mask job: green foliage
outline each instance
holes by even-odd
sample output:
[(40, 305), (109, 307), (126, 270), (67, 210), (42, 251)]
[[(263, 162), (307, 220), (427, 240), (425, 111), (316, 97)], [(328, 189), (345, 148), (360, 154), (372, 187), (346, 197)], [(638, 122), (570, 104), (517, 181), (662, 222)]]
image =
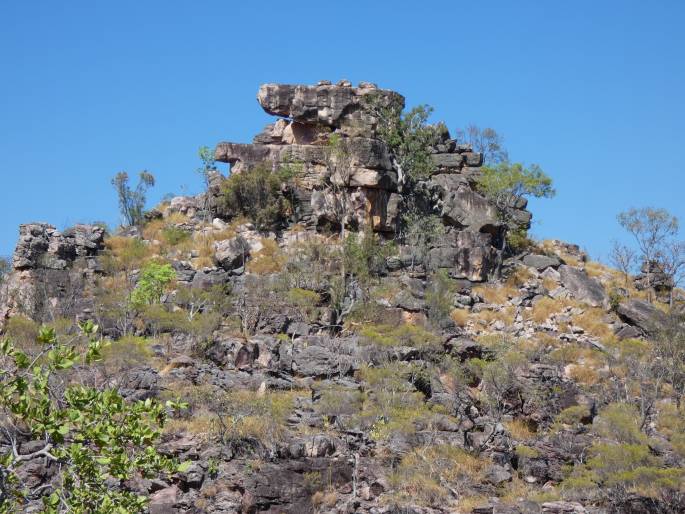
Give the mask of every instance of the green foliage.
[(403, 103), (399, 100), (383, 105), (380, 96), (367, 95), (367, 107), (378, 120), (378, 135), (389, 147), (399, 172), (401, 184), (407, 179), (416, 181), (427, 178), (433, 171), (434, 167), (430, 152), (430, 148), (438, 142), (438, 136), (444, 129), (443, 125), (428, 125), (428, 119), (434, 110), (428, 105), (418, 105), (407, 112), (403, 112)]
[(206, 146), (201, 146), (198, 150), (198, 155), (202, 163), (202, 165), (195, 170), (202, 178), (206, 189), (208, 189), (212, 172), (217, 170), (213, 150)]
[(131, 296), (131, 301), (133, 305), (138, 306), (148, 305), (158, 303), (167, 286), (175, 277), (175, 272), (170, 264), (159, 264), (154, 262), (150, 262), (141, 270), (137, 285)]
[[(0, 354), (4, 357), (0, 375), (0, 411), (7, 422), (5, 434), (11, 444), (0, 455), (0, 464), (6, 479), (3, 485), (9, 496), (1, 500), (0, 510), (13, 511), (13, 503), (20, 504), (27, 491), (22, 487), (20, 467), (34, 456), (41, 456), (60, 467), (60, 478), (43, 498), (45, 513), (103, 513), (144, 512), (147, 500), (123, 488), (123, 483), (133, 476), (154, 477), (163, 472), (169, 473), (177, 469), (172, 461), (156, 452), (154, 447), (166, 418), (166, 408), (151, 399), (128, 404), (115, 390), (99, 390), (69, 380), (68, 371), (76, 365), (82, 366), (100, 359), (104, 344), (96, 337), (97, 326), (87, 321), (80, 326), (89, 343), (85, 351), (61, 342), (52, 329), (41, 329), (37, 340), (42, 346), (41, 354), (32, 361), (7, 339), (0, 342)], [(18, 454), (17, 443), (27, 436), (45, 444), (31, 455)], [(54, 388), (57, 377), (66, 387)]]
[(112, 184), (117, 193), (121, 215), (129, 226), (139, 225), (143, 221), (143, 217), (146, 199), (146, 193), (149, 188), (155, 185), (155, 179), (153, 175), (145, 170), (139, 173), (139, 181), (135, 189), (131, 189), (129, 182), (129, 175), (125, 172), (118, 172), (112, 180)]
[(412, 252), (412, 260), (425, 265), (429, 249), (445, 235), (445, 226), (439, 216), (435, 215), (428, 215), (412, 210), (403, 216), (404, 236)]
[(556, 194), (552, 186), (552, 179), (546, 175), (538, 165), (534, 164), (527, 168), (520, 163), (503, 162), (491, 167), (487, 166), (482, 168), (482, 174), (478, 177), (476, 185), (479, 191), (494, 202), (500, 212), (504, 215), (507, 209), (511, 209), (519, 198), (529, 196), (540, 198), (551, 198)]
[(639, 424), (639, 414), (636, 408), (631, 405), (623, 403), (612, 403), (603, 408), (594, 422), (594, 428), (596, 432), (604, 437), (614, 439), (621, 443), (634, 444), (640, 444), (645, 443), (647, 439), (646, 435), (641, 432)]
[(392, 249), (389, 245), (382, 245), (378, 236), (369, 230), (362, 234), (350, 233), (344, 241), (343, 252), (343, 259), (346, 272), (357, 278), (361, 282), (365, 284), (372, 278), (380, 276), (385, 269), (385, 262)]
[(506, 240), (507, 244), (511, 250), (517, 253), (522, 252), (532, 245), (531, 241), (528, 236), (528, 231), (523, 227), (516, 227), (507, 231)]
[(190, 239), (190, 232), (174, 226), (169, 226), (162, 229), (161, 234), (164, 242), (170, 246), (175, 246)]
[(512, 163), (504, 161), (494, 166), (486, 166), (482, 168), (481, 173), (476, 182), (476, 189), (494, 204), (502, 221), (506, 224), (508, 232), (502, 246), (503, 250), (506, 242), (511, 249), (516, 251), (524, 248), (528, 245), (527, 232), (528, 226), (524, 225), (513, 216), (514, 208), (522, 197), (550, 198), (555, 195), (551, 178), (545, 174), (539, 166), (534, 164), (527, 168), (519, 163)]
[(588, 419), (591, 414), (589, 408), (583, 405), (577, 405), (566, 408), (559, 413), (556, 418), (556, 422), (569, 425), (576, 425), (583, 422), (583, 420)]
[(449, 276), (447, 270), (441, 269), (434, 273), (429, 280), (425, 296), (426, 304), (429, 318), (434, 324), (439, 325), (450, 318), (450, 314), (453, 308), (454, 281)]
[(292, 200), (284, 195), (282, 191), (285, 183), (292, 178), (292, 168), (284, 167), (276, 171), (272, 171), (270, 166), (264, 163), (244, 172), (231, 175), (224, 183), (222, 190), (224, 207), (229, 216), (246, 216), (261, 230), (268, 230), (281, 223), (288, 214), (292, 208)]
[(321, 297), (317, 292), (299, 288), (291, 288), (287, 294), (288, 302), (299, 310), (302, 316), (305, 321), (313, 321), (318, 315), (318, 307), (321, 302)]
[(683, 479), (685, 472), (682, 468), (668, 468), (656, 457), (651, 454), (649, 447), (645, 444), (615, 444), (597, 442), (589, 449), (590, 457), (586, 464), (576, 467), (571, 474), (562, 484), (562, 489), (568, 491), (580, 491), (586, 496), (592, 491), (601, 496), (607, 501), (619, 505), (632, 494), (636, 494), (656, 499), (662, 498), (668, 495), (668, 491), (678, 491)]

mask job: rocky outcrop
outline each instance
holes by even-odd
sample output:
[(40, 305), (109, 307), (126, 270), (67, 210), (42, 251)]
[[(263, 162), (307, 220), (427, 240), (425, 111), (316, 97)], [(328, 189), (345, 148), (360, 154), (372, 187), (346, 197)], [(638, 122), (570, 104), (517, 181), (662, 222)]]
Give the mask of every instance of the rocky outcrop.
[(62, 232), (58, 231), (54, 226), (44, 223), (21, 224), (19, 239), (12, 260), (13, 270), (0, 287), (0, 324), (11, 315), (24, 315), (39, 321), (45, 321), (63, 316), (68, 317), (78, 316), (88, 312), (91, 306), (88, 296), (94, 274), (100, 269), (96, 256), (103, 247), (105, 231), (102, 227), (93, 225), (77, 225)]
[[(348, 210), (346, 218), (351, 228), (371, 227), (374, 231), (390, 235), (398, 231), (407, 191), (402, 189), (403, 180), (394, 160), (392, 151), (379, 135), (375, 107), (404, 106), (404, 98), (399, 94), (365, 82), (353, 87), (347, 80), (334, 84), (324, 81), (314, 86), (302, 85), (267, 84), (260, 87), (257, 98), (262, 108), (268, 113), (281, 118), (269, 125), (248, 144), (226, 142), (218, 144), (215, 151), (215, 160), (231, 164), (231, 173), (249, 173), (255, 166), (264, 165), (274, 169), (284, 165), (297, 169), (296, 206), (293, 219), (315, 230), (341, 222), (335, 207), (340, 205), (339, 196), (346, 193)], [(473, 182), (483, 161), (482, 155), (451, 138), (446, 128), (440, 128), (435, 146), (431, 149), (434, 172), (429, 178), (415, 185), (427, 199), (426, 214), (438, 214), (447, 228), (448, 236), (431, 250), (430, 267), (448, 269), (453, 276), (483, 282), (496, 267), (503, 229), (495, 207), (474, 190)], [(329, 136), (334, 133), (343, 138), (346, 155), (344, 163), (329, 147)], [(529, 226), (531, 217), (523, 200), (512, 209), (522, 226)], [(217, 201), (210, 201), (218, 215), (223, 215)], [(338, 166), (344, 166), (345, 177), (341, 177)], [(214, 185), (215, 199), (220, 185)]]

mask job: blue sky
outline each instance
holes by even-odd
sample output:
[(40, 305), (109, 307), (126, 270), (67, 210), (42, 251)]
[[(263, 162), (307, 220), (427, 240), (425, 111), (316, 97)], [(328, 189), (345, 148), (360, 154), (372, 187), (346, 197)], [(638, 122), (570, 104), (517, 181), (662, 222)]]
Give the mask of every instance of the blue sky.
[(556, 199), (532, 202), (535, 237), (558, 238), (581, 244), (594, 257), (605, 257), (612, 238), (622, 236), (614, 215), (629, 206), (665, 206), (684, 221), (685, 120), (685, 2), (658, 0), (649, 3), (627, 0), (555, 2), (543, 1), (364, 1), (328, 2), (128, 1), (0, 2), (0, 255), (12, 253), (19, 223), (45, 220), (62, 228), (73, 223), (103, 220), (114, 225), (119, 219), (110, 179), (117, 171), (151, 170), (159, 182), (149, 197), (151, 206), (166, 193), (198, 193), (197, 148), (224, 140), (247, 142), (270, 120), (254, 100), (259, 84), (266, 82), (313, 83), (321, 79), (371, 81), (404, 93), (409, 104), (430, 103), (452, 131), (469, 123), (495, 127), (504, 136), (512, 159), (541, 165), (554, 179), (558, 192)]

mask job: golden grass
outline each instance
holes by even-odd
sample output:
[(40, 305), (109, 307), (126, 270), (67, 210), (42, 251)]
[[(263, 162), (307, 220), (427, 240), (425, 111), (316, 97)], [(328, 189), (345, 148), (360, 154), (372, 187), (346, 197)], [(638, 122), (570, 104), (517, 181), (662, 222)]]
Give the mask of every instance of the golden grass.
[(396, 499), (400, 501), (410, 501), (425, 505), (434, 505), (440, 502), (451, 502), (452, 495), (446, 485), (466, 493), (466, 489), (472, 487), (482, 481), (486, 470), (490, 463), (487, 459), (475, 457), (462, 449), (447, 445), (436, 445), (426, 447), (416, 448), (406, 454), (389, 478)]
[(502, 321), (506, 326), (510, 325), (514, 322), (515, 306), (509, 305), (500, 311), (495, 311), (487, 309), (484, 309), (478, 312), (471, 312), (468, 319), (484, 322), (482, 323), (489, 324), (496, 321)]
[(488, 497), (480, 495), (475, 495), (471, 496), (467, 495), (463, 495), (459, 497), (459, 498), (455, 506), (457, 514), (470, 514), (475, 508), (484, 506), (490, 504)]
[(530, 280), (535, 276), (531, 269), (526, 266), (517, 266), (515, 270), (509, 275), (505, 281), (506, 287), (518, 288), (525, 284), (526, 282)]
[(465, 327), (469, 318), (470, 311), (466, 309), (454, 309), (450, 314), (451, 319), (460, 327)]
[(531, 428), (529, 424), (522, 420), (516, 419), (504, 423), (505, 426), (510, 433), (513, 438), (518, 441), (527, 441), (531, 440), (535, 438), (535, 432)]
[(575, 316), (572, 319), (573, 324), (578, 326), (583, 329), (585, 333), (601, 339), (609, 338), (614, 335), (612, 330), (608, 324), (603, 321), (606, 312), (600, 308), (586, 308), (583, 313)]
[(498, 283), (500, 284), (480, 285), (473, 287), (473, 292), (479, 295), (486, 303), (493, 304), (504, 304), (512, 297), (516, 295), (517, 291), (517, 287), (506, 283)]
[(578, 304), (572, 300), (560, 298), (556, 299), (549, 297), (543, 297), (534, 304), (531, 310), (525, 312), (524, 316), (526, 319), (541, 323), (545, 321), (554, 314), (558, 314), (564, 311), (568, 307), (572, 307)]
[(555, 280), (549, 277), (544, 277), (542, 283), (543, 287), (548, 291), (551, 291), (555, 289), (559, 286), (559, 283)]
[(312, 505), (317, 509), (322, 508), (331, 509), (337, 502), (337, 492), (334, 490), (329, 490), (327, 491), (318, 491), (312, 495), (311, 500)]
[(262, 275), (280, 272), (283, 268), (287, 260), (286, 256), (275, 241), (270, 239), (262, 239), (261, 242), (263, 246), (261, 250), (250, 257), (249, 261), (246, 265), (246, 270), (251, 273)]
[(596, 385), (600, 379), (599, 373), (593, 368), (587, 365), (581, 364), (571, 364), (568, 368), (567, 373), (568, 377), (580, 384), (587, 386)]

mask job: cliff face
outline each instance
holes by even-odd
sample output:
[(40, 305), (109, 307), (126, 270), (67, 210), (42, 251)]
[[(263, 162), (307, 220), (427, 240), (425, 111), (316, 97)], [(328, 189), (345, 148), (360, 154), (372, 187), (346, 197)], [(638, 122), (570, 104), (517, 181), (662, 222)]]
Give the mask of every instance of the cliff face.
[[(433, 172), (410, 186), (422, 190), (422, 214), (437, 218), (443, 234), (419, 252), (399, 236), (409, 193), (391, 151), (379, 135), (379, 121), (365, 105), (370, 94), (381, 105), (405, 102), (399, 94), (365, 83), (355, 87), (345, 82), (312, 86), (268, 84), (261, 87), (257, 98), (264, 111), (279, 117), (249, 144), (218, 143), (216, 160), (230, 163), (232, 174), (249, 174), (260, 166), (298, 168), (287, 192), (297, 200), (279, 227), (259, 231), (251, 221), (227, 215), (223, 195), (229, 178), (214, 174), (208, 195), (175, 198), (148, 212), (145, 225), (107, 236), (101, 227), (81, 225), (62, 232), (44, 223), (22, 225), (11, 272), (0, 287), (0, 316), (10, 337), (24, 337), (11, 320), (30, 318), (32, 324), (94, 319), (112, 344), (103, 361), (88, 372), (89, 384), (117, 389), (126, 399), (179, 399), (190, 403), (165, 429), (159, 450), (191, 465), (164, 480), (135, 477), (114, 485), (150, 497), (150, 513), (287, 513), (448, 514), (601, 513), (615, 507), (596, 489), (566, 490), (568, 474), (584, 469), (597, 441), (619, 444), (618, 435), (601, 431), (607, 404), (637, 403), (631, 391), (647, 392), (649, 379), (640, 374), (653, 359), (649, 354), (640, 362), (635, 349), (650, 348), (655, 319), (665, 325), (665, 316), (613, 270), (591, 262), (577, 246), (555, 241), (536, 243), (519, 255), (500, 255), (504, 229), (493, 206), (474, 189), (483, 157), (443, 132), (431, 151)], [(666, 394), (644, 413), (643, 431), (650, 435), (651, 464), (680, 470), (685, 464), (672, 428), (662, 428), (660, 414), (676, 407)], [(177, 275), (152, 305), (132, 306), (130, 298), (149, 262), (170, 264)], [(57, 480), (59, 469), (37, 456), (29, 461), (21, 478), (34, 492)], [(349, 253), (339, 235), (338, 195), (347, 195), (347, 233), (375, 232), (370, 249), (359, 243)], [(621, 499), (619, 512), (669, 512), (667, 502), (641, 493)], [(349, 176), (344, 180), (328, 144), (332, 133), (345, 139)], [(525, 227), (532, 218), (523, 200), (513, 207), (516, 218)], [(491, 281), (492, 271), (503, 256), (503, 278)], [(37, 496), (26, 508), (38, 507)], [(674, 492), (673, 506), (683, 498)]]

